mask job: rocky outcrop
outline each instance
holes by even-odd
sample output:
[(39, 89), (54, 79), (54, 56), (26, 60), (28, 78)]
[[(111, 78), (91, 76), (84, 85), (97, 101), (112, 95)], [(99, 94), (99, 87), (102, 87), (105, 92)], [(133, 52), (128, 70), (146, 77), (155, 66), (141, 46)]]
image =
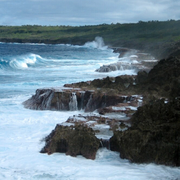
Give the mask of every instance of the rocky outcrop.
[(97, 69), (96, 68), (96, 72), (108, 72), (120, 70), (134, 70), (138, 71), (139, 69), (137, 65), (135, 65), (124, 63), (118, 62), (116, 63), (111, 64), (107, 65), (104, 65)]
[(131, 120), (132, 124), (132, 127), (125, 131), (115, 131), (113, 136), (110, 140), (110, 144), (111, 150), (120, 151), (120, 157), (129, 159), (131, 162), (142, 163), (149, 163), (153, 162), (158, 164), (162, 164), (174, 166), (180, 166), (180, 136), (179, 132), (180, 126), (180, 99), (176, 98), (171, 102), (165, 102), (164, 99), (155, 101), (150, 104), (139, 107), (137, 111), (133, 116)]
[(69, 84), (65, 84), (64, 87), (76, 88), (80, 88), (85, 90), (89, 89), (98, 90), (107, 94), (118, 95), (119, 93), (119, 95), (123, 94), (127, 95), (136, 94), (135, 90), (134, 92), (134, 87), (136, 79), (136, 76), (132, 75), (133, 76), (127, 75), (121, 75), (123, 76), (118, 76), (114, 78), (115, 77), (108, 77), (101, 79), (95, 79), (92, 81), (75, 83)]
[(72, 87), (76, 87), (80, 86), (81, 88), (85, 87), (90, 88), (88, 87), (94, 88), (92, 87), (101, 88), (107, 88), (112, 89), (117, 92), (115, 93), (134, 94), (142, 94), (144, 97), (144, 99), (151, 99), (152, 97), (161, 98), (159, 97), (173, 98), (179, 96), (180, 96), (180, 73), (179, 69), (180, 65), (180, 59), (177, 55), (177, 57), (172, 56), (166, 59), (163, 59), (156, 64), (149, 72), (143, 71), (139, 71), (137, 75), (138, 76), (119, 76), (114, 78), (110, 78), (108, 77), (102, 80), (95, 80), (89, 83), (82, 83), (72, 84)]
[(104, 65), (97, 69), (96, 68), (96, 72), (107, 72), (116, 71), (120, 70), (118, 71), (129, 70), (134, 70), (136, 72), (141, 71), (141, 70), (149, 72), (152, 67), (157, 64), (157, 60), (144, 60), (140, 62), (139, 60), (139, 62), (136, 60), (131, 60), (128, 62), (119, 61), (115, 63), (107, 65)]
[[(123, 113), (120, 118), (116, 116), (117, 117), (108, 117), (108, 115), (104, 116), (96, 114), (88, 113), (84, 114), (74, 115), (70, 117), (64, 122), (60, 124), (56, 125), (55, 129), (46, 137), (44, 139), (45, 145), (40, 152), (45, 153), (51, 154), (56, 152), (65, 153), (68, 155), (74, 156), (81, 155), (89, 159), (95, 159), (96, 153), (99, 148), (104, 147), (110, 149), (109, 139), (113, 136), (113, 130), (123, 130), (127, 129), (130, 125), (129, 118), (126, 118), (125, 109), (114, 109), (114, 112), (119, 113)], [(130, 111), (130, 108), (127, 107), (127, 111)], [(113, 107), (111, 111), (113, 113)], [(111, 112), (106, 112), (109, 113)]]
[(92, 81), (87, 82), (83, 82), (71, 84), (66, 84), (64, 89), (38, 89), (35, 94), (28, 100), (23, 103), (24, 107), (37, 110), (79, 110), (83, 109), (87, 112), (93, 111), (97, 109), (103, 108), (125, 102), (133, 98), (131, 98), (133, 94), (142, 94), (144, 97), (144, 103), (148, 103), (150, 101), (154, 98), (159, 98), (163, 97), (171, 99), (175, 97), (180, 96), (180, 73), (179, 69), (180, 65), (180, 59), (176, 57), (170, 57), (170, 58), (159, 61), (157, 65), (148, 73), (146, 71), (142, 71), (138, 72), (137, 76), (127, 76), (129, 75), (118, 76), (114, 78), (107, 77), (103, 79), (96, 79)]
[(152, 95), (156, 97), (163, 97), (172, 98), (176, 97), (180, 95), (179, 91), (180, 89), (180, 73), (179, 69), (180, 65), (180, 60), (178, 57), (174, 57), (172, 56), (170, 57), (162, 60), (158, 62), (158, 64), (154, 66), (154, 68), (148, 73), (138, 73), (138, 75), (136, 79), (137, 86), (137, 90), (142, 92), (142, 91), (146, 92), (143, 94), (147, 94)]
[(138, 50), (128, 48), (122, 47), (109, 47), (114, 50), (112, 51), (115, 53), (119, 53), (119, 55), (120, 53), (119, 58), (123, 57), (128, 54), (130, 55), (134, 54), (138, 52)]
[[(54, 152), (64, 152), (73, 156), (80, 154), (88, 158), (95, 159), (95, 153), (99, 146), (106, 146), (111, 148), (111, 150), (119, 151), (121, 158), (128, 158), (131, 162), (142, 163), (153, 163), (175, 166), (180, 166), (180, 138), (179, 134), (180, 124), (180, 98), (180, 73), (179, 69), (180, 65), (180, 60), (178, 56), (172, 56), (158, 62), (150, 72), (142, 71), (138, 72), (137, 76), (119, 76), (114, 78), (108, 77), (101, 80), (97, 79), (92, 81), (70, 84), (66, 84), (64, 89), (38, 89), (35, 95), (23, 103), (26, 108), (42, 110), (78, 110), (83, 109), (87, 112), (94, 111), (96, 108), (100, 114), (108, 117), (98, 117), (93, 116), (88, 118), (79, 117), (83, 122), (76, 121), (76, 116), (67, 120), (68, 126), (57, 125), (56, 129), (46, 138), (46, 145), (42, 151), (50, 154)], [(95, 128), (102, 124), (108, 125), (108, 130), (102, 130), (106, 133), (114, 130), (114, 134), (110, 141), (109, 147), (109, 139), (103, 139), (96, 144), (94, 150), (91, 145), (83, 145), (89, 139), (89, 135), (83, 135), (86, 140), (82, 140), (83, 129), (89, 132), (86, 125), (90, 124), (93, 129), (92, 133), (96, 136), (98, 132), (103, 133)], [(117, 119), (121, 112), (126, 115), (124, 119)], [(139, 107), (134, 115), (135, 107)], [(142, 94), (144, 97), (136, 95), (131, 94)], [(81, 147), (87, 146), (86, 151)], [(142, 98), (144, 106), (140, 107), (142, 104)], [(66, 140), (72, 138), (72, 141)], [(67, 131), (67, 135), (63, 134)], [(162, 99), (163, 96), (167, 99)], [(115, 113), (115, 119), (113, 113)], [(72, 122), (73, 126), (70, 126)]]
[(41, 153), (46, 153), (51, 154), (56, 152), (65, 153), (68, 155), (74, 156), (81, 155), (88, 159), (95, 159), (96, 153), (98, 149), (100, 146), (100, 140), (97, 139), (93, 130), (90, 128), (84, 125), (66, 126), (58, 125), (57, 124), (55, 128), (45, 139), (46, 143), (44, 147), (41, 151)]
[(128, 112), (132, 112), (135, 111), (132, 107), (128, 106), (130, 107), (119, 109), (114, 109), (112, 106), (112, 109), (104, 115), (100, 115), (96, 113), (92, 114), (93, 113), (87, 114), (89, 113), (84, 114), (74, 115), (68, 118), (66, 122), (60, 124), (62, 125), (67, 126), (73, 125), (73, 126), (78, 124), (79, 125), (84, 125), (93, 129), (95, 133), (96, 137), (98, 137), (102, 142), (102, 140), (106, 140), (109, 141), (113, 134), (113, 130), (125, 130), (123, 129), (131, 125), (131, 123), (129, 120), (131, 115), (129, 116), (127, 116)]
[(24, 102), (23, 103), (24, 107), (27, 108), (37, 110), (55, 110), (59, 111), (63, 110), (71, 110), (71, 111), (75, 110), (79, 110), (84, 109), (86, 113), (87, 112), (91, 112), (97, 109), (102, 108), (109, 106), (116, 105), (116, 104), (125, 102), (132, 98), (130, 97), (132, 96), (126, 96), (114, 94), (106, 94), (105, 92), (101, 91), (93, 91), (87, 90), (89, 91), (84, 91), (81, 89), (60, 89), (62, 90), (54, 89), (36, 89), (36, 94), (31, 97), (31, 98)]
[(83, 109), (88, 112), (93, 111), (97, 109), (106, 107), (114, 105), (128, 101), (128, 97), (130, 100), (133, 94), (139, 94), (143, 95), (144, 103), (148, 103), (150, 101), (154, 98), (159, 98), (163, 97), (171, 99), (175, 97), (180, 96), (180, 73), (179, 69), (180, 65), (180, 59), (177, 57), (171, 57), (159, 61), (149, 73), (145, 71), (139, 71), (137, 76), (130, 76), (126, 75), (114, 77), (107, 77), (103, 79), (96, 79), (92, 81), (69, 84), (66, 84), (64, 89), (38, 89), (35, 95), (28, 100), (23, 103), (26, 108), (41, 110), (78, 110)]
[[(64, 93), (55, 93), (55, 90), (53, 89), (37, 89), (36, 92), (36, 94), (31, 97), (31, 98), (24, 102), (23, 103), (24, 107), (27, 108), (37, 110), (56, 110), (60, 109), (64, 110), (69, 109), (69, 104), (68, 106), (69, 100), (67, 102), (67, 98), (69, 98), (69, 94), (68, 95)], [(59, 98), (60, 97), (61, 102), (57, 101)], [(56, 102), (55, 100), (56, 99)]]
[(120, 70), (133, 70), (137, 72), (141, 70), (145, 70), (148, 72), (153, 66), (157, 64), (158, 60), (157, 60), (149, 54), (147, 53), (143, 53), (139, 51), (134, 49), (122, 48), (118, 47), (120, 48), (112, 48), (116, 53), (120, 53), (119, 58), (121, 59), (115, 63), (110, 64), (101, 66), (100, 68), (96, 69), (96, 72), (108, 72)]

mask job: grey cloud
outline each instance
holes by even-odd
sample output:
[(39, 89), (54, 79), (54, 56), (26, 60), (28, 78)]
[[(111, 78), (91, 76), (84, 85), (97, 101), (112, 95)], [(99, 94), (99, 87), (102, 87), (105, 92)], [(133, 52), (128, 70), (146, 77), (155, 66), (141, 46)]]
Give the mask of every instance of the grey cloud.
[(180, 5), (180, 2), (175, 1), (171, 0), (135, 0), (137, 1), (131, 0), (127, 1), (127, 0), (88, 0), (39, 0), (5, 0), (0, 0), (0, 24), (13, 25), (31, 24), (52, 25), (77, 25), (110, 23), (114, 23), (137, 22), (140, 20), (146, 21), (151, 20), (158, 20), (179, 19), (180, 17), (179, 9)]

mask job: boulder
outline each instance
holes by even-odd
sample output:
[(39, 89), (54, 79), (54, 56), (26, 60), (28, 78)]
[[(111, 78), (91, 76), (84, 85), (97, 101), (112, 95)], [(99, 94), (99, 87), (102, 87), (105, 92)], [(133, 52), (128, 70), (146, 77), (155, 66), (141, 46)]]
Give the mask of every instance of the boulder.
[(65, 153), (68, 155), (74, 156), (81, 155), (88, 159), (95, 159), (96, 153), (98, 149), (100, 146), (100, 141), (95, 135), (94, 131), (90, 128), (86, 126), (81, 124), (82, 125), (68, 126), (56, 125), (55, 129), (44, 139), (46, 143), (44, 147), (40, 152), (43, 153), (48, 153), (49, 155), (56, 152)]
[(120, 152), (120, 157), (128, 159), (132, 162), (141, 163), (154, 163), (175, 166), (180, 166), (180, 136), (179, 132), (180, 128), (180, 99), (177, 98), (170, 102), (167, 102), (163, 99), (154, 101), (150, 103), (138, 108), (137, 112), (132, 116), (131, 120), (132, 126), (128, 129), (124, 131), (115, 131), (113, 136), (110, 140), (110, 144), (111, 150), (118, 151)]

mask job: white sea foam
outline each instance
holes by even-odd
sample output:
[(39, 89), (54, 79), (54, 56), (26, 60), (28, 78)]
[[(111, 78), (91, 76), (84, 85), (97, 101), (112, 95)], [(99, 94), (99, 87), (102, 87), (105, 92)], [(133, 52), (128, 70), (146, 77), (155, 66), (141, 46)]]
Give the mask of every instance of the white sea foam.
[(96, 37), (94, 41), (85, 43), (84, 47), (92, 48), (96, 48), (104, 50), (107, 49), (107, 46), (105, 46), (104, 41), (102, 37)]
[(27, 54), (29, 55), (19, 56), (18, 56), (12, 59), (9, 63), (12, 68), (17, 69), (24, 69), (28, 68), (29, 65), (32, 65), (36, 63), (37, 61), (37, 59), (42, 59), (42, 57), (38, 55), (34, 54)]
[[(0, 149), (0, 178), (11, 180), (24, 179), (29, 180), (36, 179), (34, 180), (45, 179), (45, 180), (52, 179), (59, 179), (66, 180), (70, 179), (75, 180), (88, 179), (86, 180), (94, 179), (98, 180), (107, 179), (117, 180), (122, 179), (126, 180), (130, 179), (135, 180), (152, 180), (156, 179), (167, 180), (174, 180), (179, 177), (180, 169), (156, 165), (154, 164), (133, 164), (126, 160), (119, 159), (119, 153), (113, 152), (103, 148), (98, 151), (96, 156), (96, 160), (88, 160), (80, 156), (74, 158), (60, 153), (56, 153), (52, 155), (40, 154), (39, 152), (45, 143), (39, 141), (44, 137), (50, 133), (57, 123), (64, 122), (69, 117), (80, 112), (70, 112), (38, 111), (33, 111), (22, 108), (21, 102), (27, 98), (26, 96), (17, 96), (13, 98), (4, 100), (6, 107), (1, 107), (1, 115), (0, 120), (1, 124), (0, 129), (0, 142), (1, 140)], [(8, 107), (9, 103), (12, 103), (11, 107)], [(19, 114), (16, 112), (22, 112)]]

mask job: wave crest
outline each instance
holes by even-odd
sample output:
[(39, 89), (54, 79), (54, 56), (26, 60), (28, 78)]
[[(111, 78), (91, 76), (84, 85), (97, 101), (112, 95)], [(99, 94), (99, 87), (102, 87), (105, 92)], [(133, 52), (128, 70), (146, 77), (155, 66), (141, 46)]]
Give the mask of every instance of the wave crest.
[(42, 58), (41, 56), (34, 54), (28, 54), (26, 55), (14, 57), (15, 58), (7, 60), (1, 59), (0, 62), (0, 68), (3, 69), (27, 69), (29, 67), (34, 65), (35, 63), (36, 65), (36, 62), (41, 60)]
[(103, 49), (101, 50), (107, 49), (107, 45), (106, 47), (104, 41), (102, 37), (97, 36), (94, 41), (90, 42), (86, 42), (84, 45), (85, 47), (92, 48)]
[(12, 68), (19, 69), (25, 69), (29, 67), (29, 65), (32, 65), (36, 63), (38, 57), (40, 57), (39, 55), (31, 54), (29, 55), (24, 56), (17, 58), (16, 58), (10, 61), (10, 63), (9, 63)]

